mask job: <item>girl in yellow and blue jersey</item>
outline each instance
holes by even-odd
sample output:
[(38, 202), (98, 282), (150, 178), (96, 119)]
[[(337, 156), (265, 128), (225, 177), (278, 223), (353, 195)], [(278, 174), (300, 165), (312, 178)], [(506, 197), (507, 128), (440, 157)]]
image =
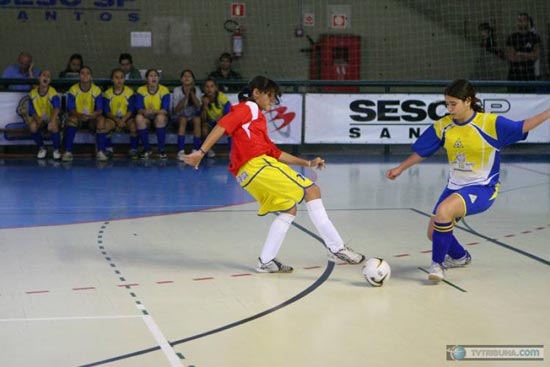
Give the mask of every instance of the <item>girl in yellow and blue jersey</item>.
[(97, 160), (102, 161), (108, 160), (105, 153), (106, 137), (105, 122), (103, 116), (103, 102), (101, 89), (92, 82), (92, 69), (88, 66), (82, 66), (79, 72), (80, 81), (69, 89), (67, 96), (67, 110), (69, 114), (65, 135), (65, 152), (63, 156), (63, 161), (72, 161), (73, 158), (72, 153), (73, 143), (78, 129), (84, 127), (96, 132), (97, 148)]
[[(229, 113), (231, 106), (228, 98), (224, 93), (220, 92), (217, 82), (211, 78), (205, 80), (204, 89), (204, 94), (202, 98), (201, 123), (202, 135), (204, 139), (209, 134), (212, 129), (222, 117)], [(215, 152), (211, 149), (207, 151), (207, 156), (211, 158), (215, 157)], [(228, 144), (230, 145), (230, 140), (228, 140)]]
[[(111, 79), (114, 84), (103, 93), (104, 114), (106, 119), (105, 124), (107, 132), (116, 131), (129, 131), (130, 137), (130, 150), (129, 155), (133, 158), (137, 158), (138, 139), (135, 121), (133, 117), (135, 105), (134, 101), (135, 95), (134, 91), (125, 84), (125, 76), (124, 71), (120, 68), (116, 68), (111, 73)], [(109, 143), (109, 139), (106, 141)]]
[(136, 95), (136, 108), (137, 112), (136, 119), (138, 134), (144, 148), (142, 159), (149, 159), (151, 155), (151, 149), (149, 144), (148, 127), (152, 122), (155, 126), (157, 138), (158, 154), (159, 159), (163, 160), (168, 159), (165, 150), (166, 129), (168, 120), (167, 116), (170, 106), (170, 92), (168, 88), (159, 84), (159, 72), (153, 68), (146, 71), (146, 84), (138, 88)]
[(46, 126), (51, 135), (52, 144), (54, 148), (53, 154), (53, 158), (58, 161), (61, 157), (60, 148), (60, 127), (59, 114), (61, 106), (61, 101), (56, 89), (50, 86), (51, 80), (51, 72), (48, 70), (43, 70), (39, 76), (39, 86), (31, 90), (29, 97), (29, 115), (30, 119), (27, 122), (33, 139), (39, 148), (37, 159), (45, 159), (47, 152), (44, 146), (42, 134), (40, 130)]
[(432, 281), (444, 280), (444, 269), (465, 266), (471, 262), (471, 256), (458, 241), (453, 234), (453, 227), (460, 218), (487, 211), (498, 195), (500, 164), (500, 149), (505, 146), (525, 139), (528, 132), (550, 118), (550, 109), (522, 121), (513, 121), (491, 113), (484, 113), (474, 88), (468, 80), (456, 80), (446, 87), (444, 94), (446, 105), (450, 113), (425, 130), (412, 146), (414, 153), (399, 165), (387, 171), (386, 177), (393, 180), (404, 171), (415, 164), (419, 163), (442, 147), (446, 150), (450, 169), (447, 185), (436, 204), (428, 228), (428, 237), (432, 242), (432, 261), (428, 277)]

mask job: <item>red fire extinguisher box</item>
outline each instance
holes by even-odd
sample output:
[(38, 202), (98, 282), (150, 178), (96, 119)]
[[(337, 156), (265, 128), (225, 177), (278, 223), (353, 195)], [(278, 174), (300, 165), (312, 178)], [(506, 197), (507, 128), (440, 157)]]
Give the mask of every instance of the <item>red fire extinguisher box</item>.
[[(311, 54), (310, 65), (310, 80), (360, 80), (360, 69), (361, 55), (360, 44), (361, 40), (360, 36), (346, 35), (334, 35), (326, 34), (320, 36), (319, 40), (313, 45)], [(355, 92), (359, 91), (359, 87), (347, 87), (332, 86), (320, 88), (323, 91)]]

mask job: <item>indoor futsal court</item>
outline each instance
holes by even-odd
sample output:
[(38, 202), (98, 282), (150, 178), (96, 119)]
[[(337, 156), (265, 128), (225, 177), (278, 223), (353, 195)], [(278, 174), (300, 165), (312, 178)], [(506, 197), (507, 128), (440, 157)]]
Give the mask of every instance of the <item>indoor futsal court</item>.
[[(104, 166), (90, 160), (76, 160), (69, 165), (48, 161), (5, 159), (1, 161), (0, 298), (0, 366), (193, 366), (197, 367), (324, 366), (449, 366), (460, 363), (446, 360), (448, 345), (550, 345), (550, 298), (550, 164), (547, 157), (517, 158), (503, 155), (500, 193), (491, 210), (460, 222), (455, 233), (474, 258), (467, 268), (447, 270), (445, 282), (435, 284), (427, 280), (431, 246), (425, 235), (430, 212), (446, 182), (448, 166), (437, 156), (414, 167), (393, 182), (386, 179), (384, 173), (403, 157), (326, 155), (327, 169), (317, 173), (305, 168), (302, 172), (320, 185), (328, 214), (349, 246), (371, 257), (385, 258), (392, 267), (391, 279), (382, 288), (373, 288), (363, 279), (362, 268), (329, 261), (304, 207), (301, 207), (278, 257), (296, 270), (290, 274), (255, 274), (254, 266), (273, 218), (256, 216), (257, 205), (227, 172), (227, 158), (204, 161), (198, 171), (170, 160), (165, 163), (116, 160)], [(467, 366), (544, 366), (548, 361), (468, 361)]]

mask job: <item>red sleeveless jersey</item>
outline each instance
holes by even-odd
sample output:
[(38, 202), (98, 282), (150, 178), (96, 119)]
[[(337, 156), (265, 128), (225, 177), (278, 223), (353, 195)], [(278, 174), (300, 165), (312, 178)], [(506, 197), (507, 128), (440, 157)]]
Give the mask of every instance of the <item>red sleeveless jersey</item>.
[(225, 129), (227, 134), (231, 135), (232, 141), (229, 170), (235, 177), (240, 168), (251, 159), (265, 154), (274, 158), (278, 159), (282, 152), (278, 148), (270, 139), (268, 134), (266, 118), (255, 102), (248, 101), (237, 104), (231, 107), (231, 111), (220, 120), (217, 124)]

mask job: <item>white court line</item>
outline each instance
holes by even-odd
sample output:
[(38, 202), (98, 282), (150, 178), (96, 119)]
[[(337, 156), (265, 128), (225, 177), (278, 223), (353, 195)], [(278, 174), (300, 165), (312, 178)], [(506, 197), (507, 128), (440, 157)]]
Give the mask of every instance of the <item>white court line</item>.
[(112, 319), (120, 319), (137, 318), (141, 318), (141, 315), (113, 315), (111, 316), (108, 315), (104, 316), (86, 316), (64, 317), (40, 318), (22, 318), (4, 319), (0, 319), (0, 322), (18, 322), (39, 321), (56, 321), (73, 320), (77, 320)]
[[(169, 343), (156, 323), (153, 318), (149, 315), (142, 315), (144, 321), (146, 325), (158, 344), (165, 355), (169, 362), (171, 367), (183, 367), (180, 360), (175, 351)], [(137, 308), (141, 310), (145, 310), (145, 306), (142, 304), (138, 304)]]

